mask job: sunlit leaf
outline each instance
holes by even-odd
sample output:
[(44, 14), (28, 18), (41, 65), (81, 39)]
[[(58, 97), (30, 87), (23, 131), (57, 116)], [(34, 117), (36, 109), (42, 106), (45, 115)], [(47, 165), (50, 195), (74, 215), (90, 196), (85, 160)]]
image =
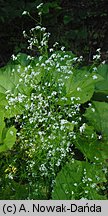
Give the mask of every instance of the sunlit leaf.
[(98, 200), (107, 199), (106, 196), (103, 196), (99, 194), (99, 189), (98, 185), (104, 183), (102, 182), (106, 182), (105, 174), (103, 173), (101, 165), (97, 165), (93, 164), (92, 165), (87, 162), (80, 161), (74, 160), (74, 162), (67, 163), (58, 174), (56, 178), (56, 182), (54, 187), (52, 195), (52, 199), (57, 200), (72, 200), (84, 198), (94, 200)]

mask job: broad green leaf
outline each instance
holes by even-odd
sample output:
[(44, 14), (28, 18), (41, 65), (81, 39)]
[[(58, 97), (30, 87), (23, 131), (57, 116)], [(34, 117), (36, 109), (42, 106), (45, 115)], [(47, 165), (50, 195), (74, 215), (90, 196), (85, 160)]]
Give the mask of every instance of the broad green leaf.
[(67, 92), (66, 96), (69, 98), (73, 97), (78, 98), (80, 103), (84, 103), (91, 99), (92, 96), (94, 92), (94, 84), (98, 82), (103, 79), (101, 76), (96, 74), (96, 75), (93, 73), (89, 73), (83, 70), (77, 70), (77, 71), (73, 73), (67, 81), (66, 84), (66, 94)]
[(97, 135), (96, 132), (95, 132), (93, 127), (89, 126), (86, 123), (85, 128), (84, 132), (83, 132), (78, 135), (77, 134), (77, 138), (74, 142), (75, 146), (81, 151), (86, 159), (88, 159), (93, 162), (103, 162), (105, 163), (108, 158), (108, 141), (104, 140), (101, 136)]
[(11, 149), (11, 148), (15, 142), (16, 138), (16, 130), (14, 126), (10, 127), (11, 128), (6, 128), (5, 126), (4, 117), (5, 115), (4, 110), (0, 110), (0, 153), (5, 151), (9, 149)]
[(5, 139), (4, 139), (2, 144), (0, 146), (0, 152), (3, 152), (11, 149), (13, 146), (16, 140), (16, 130), (14, 126), (10, 127), (7, 131)]
[(4, 109), (5, 117), (7, 118), (11, 118), (15, 116), (15, 115), (19, 115), (23, 113), (24, 108), (18, 103), (16, 106), (12, 106), (7, 108), (8, 109)]
[(3, 107), (7, 105), (6, 95), (2, 93), (0, 93), (0, 107)]
[(88, 108), (87, 109), (84, 115), (88, 121), (90, 125), (92, 125), (96, 131), (104, 137), (104, 139), (108, 140), (108, 103), (102, 102), (94, 102), (93, 100), (93, 106)]
[(97, 101), (104, 101), (108, 102), (108, 97), (107, 99), (108, 93), (108, 64), (101, 64), (100, 66), (99, 64), (98, 70), (99, 71), (97, 71), (99, 75), (101, 75), (104, 79), (98, 83), (96, 83), (95, 88), (95, 93), (93, 99)]
[(105, 79), (100, 82), (96, 84), (95, 90), (96, 92), (100, 92), (104, 94), (107, 94), (108, 96), (108, 64), (102, 64), (104, 65), (100, 65), (98, 68), (98, 74), (99, 74)]
[(2, 135), (3, 129), (5, 126), (4, 118), (4, 114), (3, 110), (0, 110), (0, 145), (2, 142)]
[(103, 184), (103, 182), (106, 182), (105, 174), (103, 173), (101, 165), (91, 164), (90, 164), (87, 162), (74, 160), (74, 161), (67, 164), (66, 164), (58, 174), (56, 178), (56, 182), (52, 193), (52, 199), (55, 200), (75, 200), (83, 198), (94, 200), (99, 199), (99, 200), (106, 199), (107, 199), (106, 196), (103, 196), (99, 194), (99, 184)]
[[(0, 70), (0, 93), (5, 94), (6, 94), (6, 91), (10, 90), (12, 94), (13, 93), (18, 91), (16, 87), (19, 81), (19, 77), (17, 71), (16, 72), (17, 68), (16, 69), (15, 65), (13, 69), (13, 66), (9, 64), (9, 65), (6, 66), (1, 69)], [(13, 70), (14, 69), (14, 72), (12, 72)]]

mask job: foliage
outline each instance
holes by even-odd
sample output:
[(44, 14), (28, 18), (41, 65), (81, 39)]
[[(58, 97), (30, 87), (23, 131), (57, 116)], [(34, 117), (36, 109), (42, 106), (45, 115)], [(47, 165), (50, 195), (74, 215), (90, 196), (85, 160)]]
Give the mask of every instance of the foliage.
[(16, 130), (14, 126), (13, 126), (9, 128), (5, 127), (4, 116), (3, 110), (1, 110), (0, 113), (0, 153), (5, 151), (11, 149), (14, 144), (16, 140)]
[[(0, 116), (1, 120), (0, 129), (0, 142), (2, 142), (1, 151), (1, 189), (0, 198), (8, 199), (10, 193), (10, 199), (51, 199), (51, 193), (53, 199), (79, 199), (83, 198), (92, 199), (107, 199), (106, 195), (106, 188), (103, 184), (107, 184), (107, 165), (106, 160), (108, 156), (107, 147), (108, 142), (107, 133), (107, 103), (93, 101), (92, 97), (97, 91), (97, 85), (104, 81), (104, 65), (103, 68), (103, 74), (99, 72), (97, 67), (100, 56), (100, 50), (98, 49), (94, 59), (93, 65), (84, 67), (82, 57), (77, 57), (71, 52), (65, 50), (65, 47), (59, 48), (57, 41), (50, 49), (48, 45), (50, 35), (42, 25), (41, 21), (43, 4), (41, 4), (37, 7), (40, 20), (36, 27), (31, 29), (30, 33), (22, 32), (27, 39), (29, 44), (28, 49), (35, 49), (39, 52), (39, 57), (34, 57), (20, 53), (16, 56), (12, 55), (12, 59), (5, 67), (0, 70)], [(76, 150), (83, 154), (83, 161), (74, 159), (78, 156)], [(32, 15), (25, 10), (22, 15)], [(101, 90), (100, 84), (99, 95)], [(61, 195), (58, 197), (58, 192)], [(8, 190), (8, 196), (6, 193)]]
[(90, 199), (92, 200), (97, 199), (102, 200), (107, 198), (99, 193), (100, 188), (99, 186), (100, 184), (102, 188), (103, 183), (106, 182), (105, 174), (104, 174), (102, 170), (102, 166), (93, 164), (92, 165), (87, 162), (86, 162), (74, 160), (71, 162), (66, 164), (59, 173), (56, 178), (56, 182), (53, 193), (52, 194), (52, 198), (58, 200), (78, 200), (83, 198), (86, 199)]

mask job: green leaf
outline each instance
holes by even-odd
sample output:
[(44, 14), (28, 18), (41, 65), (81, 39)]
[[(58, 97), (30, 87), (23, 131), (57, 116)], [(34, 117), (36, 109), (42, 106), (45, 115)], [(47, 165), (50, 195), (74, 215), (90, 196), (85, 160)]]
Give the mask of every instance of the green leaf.
[(98, 67), (98, 71), (97, 71), (99, 75), (101, 75), (104, 79), (95, 85), (95, 90), (96, 94), (95, 98), (97, 98), (98, 96), (99, 100), (107, 101), (105, 100), (107, 100), (106, 97), (108, 94), (108, 64), (102, 64)]
[(16, 86), (19, 80), (19, 78), (17, 74), (15, 68), (13, 73), (12, 71), (13, 69), (13, 66), (9, 64), (9, 65), (6, 66), (1, 69), (0, 70), (0, 93), (4, 94), (7, 92), (5, 91), (11, 90), (9, 91), (14, 92), (16, 90)]
[(81, 134), (80, 132), (79, 136), (77, 132), (77, 138), (74, 142), (75, 146), (81, 151), (86, 159), (88, 159), (93, 162), (102, 162), (106, 163), (106, 161), (108, 158), (108, 142), (97, 135), (93, 127), (91, 126), (87, 126), (89, 125), (85, 124), (85, 129)]
[(88, 121), (90, 125), (92, 125), (96, 131), (104, 136), (104, 139), (108, 140), (108, 103), (102, 102), (94, 102), (93, 100), (93, 106), (88, 108), (87, 109), (84, 115)]
[(56, 181), (53, 192), (52, 193), (52, 199), (55, 200), (75, 200), (83, 198), (93, 200), (100, 199), (98, 200), (107, 199), (106, 196), (103, 196), (99, 194), (99, 187), (98, 185), (104, 183), (102, 182), (106, 182), (105, 174), (103, 173), (101, 165), (91, 164), (90, 164), (87, 162), (74, 160), (74, 161), (67, 164), (66, 164), (58, 174), (56, 178)]
[(4, 138), (3, 143), (4, 144), (0, 145), (0, 152), (3, 152), (11, 149), (13, 146), (16, 140), (16, 130), (14, 126), (13, 126), (11, 127), (7, 130), (7, 131), (5, 139)]
[(4, 118), (4, 114), (2, 110), (0, 110), (0, 143), (2, 143), (2, 135), (3, 129), (5, 126)]
[(63, 18), (63, 21), (65, 25), (72, 21), (73, 19), (73, 17), (69, 15), (65, 15)]
[[(93, 102), (93, 106), (88, 108), (87, 109), (84, 115), (88, 121), (88, 124), (93, 126), (94, 130), (98, 133), (97, 134), (93, 131), (89, 132), (92, 133), (89, 137), (89, 133), (88, 129), (92, 126), (87, 126), (84, 132), (79, 138), (78, 142), (75, 142), (76, 147), (88, 158), (92, 161), (94, 161), (98, 160), (102, 162), (105, 162), (108, 158), (108, 119), (108, 103), (102, 102)], [(90, 137), (91, 136), (91, 138), (93, 133), (94, 138), (93, 136), (92, 140)]]
[(7, 105), (6, 95), (2, 93), (0, 93), (0, 107), (3, 107)]
[(15, 57), (17, 58), (15, 62), (18, 66), (19, 65), (24, 66), (24, 67), (29, 65), (30, 61), (27, 54), (21, 53), (17, 53), (19, 54)]
[[(88, 73), (87, 71), (83, 70), (78, 70), (74, 72), (67, 81), (66, 84), (66, 89), (67, 95), (65, 95), (69, 98), (73, 97), (78, 98), (80, 99), (78, 101), (83, 104), (84, 103), (91, 99), (92, 96), (94, 92), (94, 84), (98, 82), (103, 79), (101, 76), (96, 74), (96, 75), (93, 73)], [(96, 80), (95, 78), (96, 76)]]

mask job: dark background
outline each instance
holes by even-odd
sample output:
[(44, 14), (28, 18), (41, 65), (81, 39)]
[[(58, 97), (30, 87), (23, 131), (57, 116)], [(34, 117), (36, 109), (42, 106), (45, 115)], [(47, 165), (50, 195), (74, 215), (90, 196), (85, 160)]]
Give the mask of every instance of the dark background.
[[(62, 0), (57, 0), (53, 1), (43, 0), (44, 5), (43, 10), (43, 24), (51, 34), (49, 45), (50, 47), (57, 40), (61, 45), (65, 46), (67, 50), (71, 50), (78, 55), (83, 55), (87, 61), (92, 61), (92, 56), (95, 52), (97, 48), (101, 48), (102, 52), (102, 59), (108, 59), (108, 6), (108, 0)], [(0, 67), (4, 66), (9, 60), (12, 54), (16, 54), (19, 52), (27, 52), (27, 42), (24, 38), (22, 34), (23, 30), (29, 31), (33, 27), (37, 24), (29, 17), (27, 16), (22, 16), (22, 12), (26, 10), (29, 11), (32, 16), (38, 19), (38, 15), (37, 11), (36, 6), (42, 2), (39, 0), (0, 0)]]

